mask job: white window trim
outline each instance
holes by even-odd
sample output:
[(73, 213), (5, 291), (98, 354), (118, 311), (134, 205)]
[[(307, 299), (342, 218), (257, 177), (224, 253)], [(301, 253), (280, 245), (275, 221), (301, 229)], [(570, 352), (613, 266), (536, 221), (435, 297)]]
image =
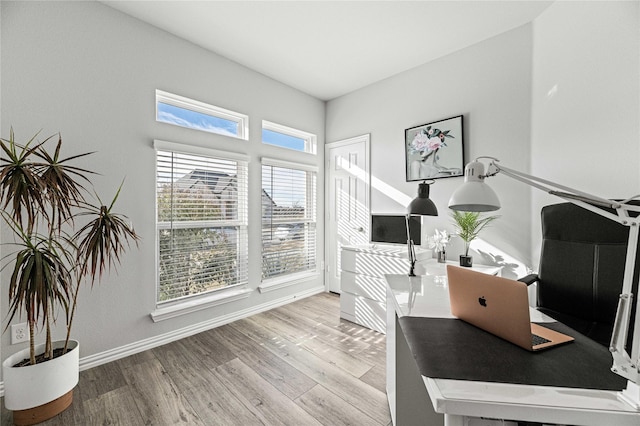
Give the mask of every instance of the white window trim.
[(235, 152), (218, 150), (210, 148), (162, 140), (154, 139), (153, 146), (155, 150), (175, 152), (177, 153), (203, 155), (213, 157), (218, 157), (223, 159), (250, 162), (250, 157), (245, 154)]
[(253, 290), (246, 288), (229, 289), (198, 296), (185, 300), (172, 303), (163, 304), (163, 306), (155, 309), (150, 315), (154, 323), (199, 311), (205, 309), (216, 306), (237, 301), (249, 297)]
[[(158, 114), (158, 103), (165, 103), (180, 108), (186, 109), (237, 123), (238, 125), (238, 135), (222, 135), (247, 140), (249, 139), (249, 119), (248, 115), (243, 114), (223, 108), (174, 94), (156, 89), (156, 121)], [(221, 134), (217, 132), (211, 132), (209, 133)]]
[(261, 160), (262, 165), (278, 167), (300, 170), (305, 171), (319, 173), (319, 167), (315, 165), (308, 164), (304, 164), (288, 161), (266, 157), (262, 157)]
[[(262, 278), (261, 283), (258, 287), (259, 291), (263, 293), (315, 279), (319, 276), (318, 260), (317, 249), (316, 251), (316, 263), (314, 269), (278, 276), (271, 278)], [(317, 178), (319, 167), (314, 165), (296, 163), (289, 161), (267, 157), (261, 157), (261, 165), (275, 167), (279, 167), (298, 170), (315, 173)], [(315, 237), (316, 250), (318, 243), (318, 224), (317, 217), (318, 211), (317, 194), (314, 194), (316, 201), (315, 211), (313, 213), (313, 218), (309, 218), (302, 220), (296, 220), (296, 222), (307, 223), (312, 223), (316, 225), (316, 239)]]
[(317, 135), (286, 126), (275, 123), (266, 120), (262, 120), (262, 129), (271, 131), (302, 139), (305, 141), (305, 153), (313, 154), (317, 154)]
[(320, 275), (318, 272), (317, 264), (316, 269), (312, 271), (306, 271), (294, 274), (281, 276), (264, 280), (262, 282), (258, 287), (259, 293), (265, 293), (290, 286), (299, 284), (317, 279)]
[[(156, 301), (156, 308), (150, 315), (153, 322), (157, 322), (227, 303), (249, 297), (253, 290), (247, 288), (249, 282), (236, 284), (225, 288), (216, 289), (209, 292), (194, 295), (181, 299), (160, 302)], [(215, 157), (228, 160), (243, 161), (249, 163), (250, 156), (234, 152), (219, 150), (187, 144), (154, 139), (153, 146), (156, 151), (166, 151), (185, 154), (191, 154)], [(222, 222), (225, 225), (245, 227), (248, 231), (248, 225), (239, 220)], [(197, 226), (206, 225), (207, 221), (192, 221), (185, 223), (184, 229), (193, 225)], [(164, 228), (165, 224), (156, 220), (156, 229)], [(156, 261), (156, 272), (158, 269), (158, 251), (157, 246), (155, 251)], [(248, 179), (248, 168), (244, 179)], [(216, 226), (219, 226), (220, 222), (216, 222)], [(180, 223), (177, 227), (182, 227)]]

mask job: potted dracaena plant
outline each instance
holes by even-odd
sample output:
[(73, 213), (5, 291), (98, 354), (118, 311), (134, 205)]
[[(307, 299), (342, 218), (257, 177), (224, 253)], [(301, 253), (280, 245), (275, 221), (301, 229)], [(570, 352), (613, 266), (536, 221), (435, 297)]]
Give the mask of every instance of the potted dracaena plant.
[[(3, 363), (3, 375), (5, 390), (5, 406), (13, 412), (15, 424), (34, 424), (56, 415), (71, 405), (73, 389), (78, 382), (79, 350), (78, 342), (70, 339), (72, 326), (80, 289), (85, 281), (92, 285), (109, 269), (119, 264), (121, 256), (132, 241), (137, 243), (138, 237), (125, 217), (114, 212), (113, 208), (122, 187), (122, 183), (111, 202), (105, 205), (95, 193), (96, 204), (89, 201), (91, 183), (89, 178), (94, 172), (73, 165), (75, 161), (93, 153), (85, 153), (65, 158), (61, 156), (62, 140), (59, 135), (56, 144), (53, 135), (41, 142), (36, 141), (37, 135), (23, 145), (16, 143), (12, 128), (9, 139), (0, 139), (0, 179), (1, 215), (14, 241), (4, 241), (5, 245), (14, 245), (18, 249), (3, 258), (3, 269), (10, 269), (8, 325), (15, 318), (26, 318), (29, 331), (29, 348), (8, 357)], [(52, 325), (62, 318), (66, 321), (66, 340), (57, 342), (52, 341)], [(35, 346), (36, 329), (44, 330), (44, 343)]]
[(452, 216), (457, 235), (464, 241), (465, 251), (463, 255), (460, 255), (460, 266), (471, 267), (473, 262), (472, 256), (469, 255), (470, 244), (479, 234), (484, 228), (500, 216), (491, 216), (481, 217), (481, 213), (477, 212), (460, 211), (454, 210)]

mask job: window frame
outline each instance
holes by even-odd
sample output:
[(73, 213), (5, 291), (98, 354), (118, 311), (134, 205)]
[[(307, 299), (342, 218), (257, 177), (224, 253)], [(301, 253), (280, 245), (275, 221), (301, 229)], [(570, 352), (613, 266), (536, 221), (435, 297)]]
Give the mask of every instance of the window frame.
[[(248, 115), (240, 113), (193, 99), (156, 89), (156, 100), (155, 104), (156, 110), (156, 122), (168, 124), (188, 129), (196, 130), (219, 135), (245, 140), (249, 140), (249, 119)], [(238, 127), (238, 134), (234, 135), (216, 131), (196, 128), (187, 126), (182, 126), (178, 124), (165, 121), (159, 120), (158, 116), (159, 112), (159, 103), (167, 104), (175, 107), (229, 121), (236, 123)]]
[[(306, 270), (283, 274), (270, 277), (262, 277), (263, 269), (261, 265), (261, 283), (258, 288), (262, 292), (281, 288), (290, 285), (296, 284), (318, 276), (320, 272), (318, 252), (318, 242), (319, 238), (318, 229), (318, 183), (319, 167), (313, 165), (298, 163), (267, 157), (261, 157), (261, 171), (264, 166), (279, 167), (307, 172), (307, 178), (305, 184), (305, 193), (313, 197), (311, 198), (307, 197), (307, 205), (305, 209), (308, 214), (305, 218), (294, 221), (302, 223), (314, 225), (314, 245), (313, 249), (314, 255), (312, 267)], [(261, 235), (264, 231), (264, 222), (261, 212)], [(264, 256), (264, 246), (261, 240), (261, 252)], [(264, 190), (264, 185), (261, 178), (261, 194)], [(310, 242), (305, 238), (305, 247), (309, 246)], [(312, 208), (308, 208), (310, 203), (312, 203)], [(310, 181), (312, 176), (315, 182)], [(307, 254), (309, 249), (304, 249)]]
[[(236, 219), (180, 221), (174, 222), (172, 227), (170, 222), (158, 221), (158, 204), (156, 191), (155, 232), (156, 281), (155, 300), (156, 310), (150, 315), (155, 322), (220, 304), (234, 301), (249, 296), (251, 291), (248, 287), (249, 262), (248, 255), (249, 249), (248, 245), (249, 235), (248, 217), (249, 201), (248, 197), (249, 189), (249, 156), (238, 153), (213, 149), (154, 139), (153, 146), (156, 152), (156, 168), (155, 183), (157, 189), (158, 181), (158, 152), (167, 152), (205, 157), (242, 163), (243, 172), (237, 175), (238, 198), (243, 205), (238, 207)], [(233, 227), (238, 227), (237, 257), (239, 262), (243, 262), (244, 279), (240, 282), (194, 294), (163, 301), (159, 300), (160, 276), (160, 244), (159, 231), (163, 229), (172, 229), (179, 229)]]
[(297, 138), (304, 140), (305, 148), (303, 151), (269, 143), (262, 140), (262, 134), (261, 137), (262, 143), (266, 145), (274, 146), (292, 151), (317, 155), (317, 136), (314, 134), (293, 128), (262, 119), (262, 130), (266, 130)]

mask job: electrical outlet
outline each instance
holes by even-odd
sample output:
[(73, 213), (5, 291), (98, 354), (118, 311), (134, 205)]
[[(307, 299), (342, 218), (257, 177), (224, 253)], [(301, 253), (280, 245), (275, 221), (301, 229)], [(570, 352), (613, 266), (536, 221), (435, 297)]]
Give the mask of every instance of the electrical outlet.
[(11, 345), (29, 341), (29, 335), (27, 323), (21, 323), (12, 325), (11, 326)]

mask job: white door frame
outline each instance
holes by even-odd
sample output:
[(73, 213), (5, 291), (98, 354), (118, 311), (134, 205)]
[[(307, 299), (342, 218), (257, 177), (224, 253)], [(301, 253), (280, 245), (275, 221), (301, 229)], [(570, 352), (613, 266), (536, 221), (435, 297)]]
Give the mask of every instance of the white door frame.
[(365, 148), (365, 160), (366, 167), (364, 179), (365, 187), (365, 204), (368, 211), (367, 216), (370, 216), (371, 206), (371, 169), (370, 146), (370, 134), (365, 134), (325, 144), (325, 199), (326, 213), (325, 218), (328, 223), (325, 223), (325, 269), (324, 273), (325, 279), (325, 291), (332, 291), (329, 287), (330, 274), (334, 272), (330, 270), (332, 264), (331, 259), (335, 256), (336, 244), (337, 239), (329, 234), (335, 229), (331, 223), (331, 209), (333, 205), (332, 201), (336, 195), (333, 192), (333, 186), (330, 180), (332, 174), (330, 169), (331, 159), (330, 152), (332, 149), (364, 142)]

